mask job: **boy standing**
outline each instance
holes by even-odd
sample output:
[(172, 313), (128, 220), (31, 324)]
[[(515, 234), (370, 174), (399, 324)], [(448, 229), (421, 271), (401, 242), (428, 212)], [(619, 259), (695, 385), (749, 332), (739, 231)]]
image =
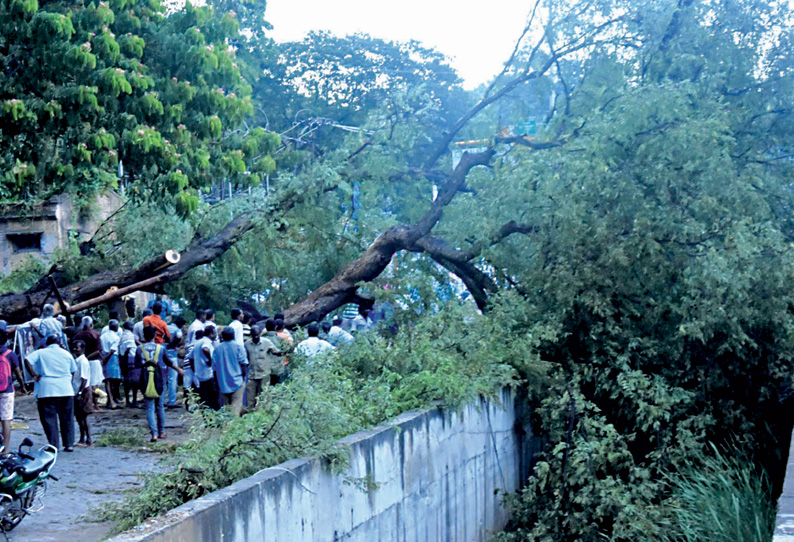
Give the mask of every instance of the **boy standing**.
[(80, 433), (80, 437), (76, 445), (79, 446), (91, 446), (92, 442), (88, 420), (88, 415), (94, 412), (93, 390), (90, 385), (91, 370), (90, 363), (85, 354), (85, 342), (78, 340), (74, 340), (71, 345), (71, 350), (76, 362), (77, 368), (73, 376), (72, 384), (75, 392), (74, 403), (74, 410)]

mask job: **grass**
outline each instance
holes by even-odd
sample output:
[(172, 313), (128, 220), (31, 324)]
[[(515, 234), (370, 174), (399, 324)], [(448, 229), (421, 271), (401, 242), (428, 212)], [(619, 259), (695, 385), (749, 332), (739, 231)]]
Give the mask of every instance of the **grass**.
[(770, 485), (765, 473), (759, 471), (755, 465), (741, 453), (732, 455), (721, 453), (712, 446), (713, 454), (697, 465), (689, 464), (678, 473), (668, 478), (673, 495), (667, 508), (670, 525), (660, 542), (768, 542), (772, 540), (775, 525), (776, 507), (770, 492)]
[(108, 430), (101, 434), (95, 443), (97, 446), (106, 447), (110, 446), (126, 448), (138, 448), (146, 444), (149, 438), (148, 432), (141, 427), (131, 426), (123, 426)]
[(150, 436), (148, 431), (144, 428), (130, 425), (115, 428), (104, 432), (95, 441), (95, 446), (106, 447), (114, 447), (163, 453), (173, 451), (178, 445), (172, 442), (163, 442), (149, 443)]

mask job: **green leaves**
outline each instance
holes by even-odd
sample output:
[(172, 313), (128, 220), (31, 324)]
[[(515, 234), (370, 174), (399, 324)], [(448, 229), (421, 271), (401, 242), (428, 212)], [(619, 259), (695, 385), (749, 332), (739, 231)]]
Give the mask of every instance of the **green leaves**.
[[(222, 179), (237, 184), (256, 184), (276, 169), (272, 155), (279, 143), (265, 133), (257, 133), (241, 150), (242, 139), (233, 132), (251, 112), (250, 85), (242, 79), (234, 48), (227, 43), (239, 37), (235, 16), (230, 11), (215, 12), (211, 6), (190, 6), (167, 14), (164, 5), (146, 0), (100, 1), (67, 9), (58, 2), (43, 5), (8, 0), (0, 8), (0, 56), (9, 68), (0, 83), (0, 114), (9, 125), (0, 136), (0, 166), (10, 184), (1, 190), (8, 201), (44, 199), (61, 192), (70, 192), (80, 201), (90, 202), (95, 194), (114, 186), (118, 159), (123, 160), (129, 196), (178, 206), (184, 212), (197, 209), (196, 191)], [(26, 172), (10, 170), (17, 161), (31, 166)], [(173, 197), (185, 189), (194, 190), (176, 202)], [(186, 177), (174, 173), (180, 169)], [(15, 20), (5, 16), (14, 13)]]
[(5, 113), (10, 115), (15, 121), (20, 119), (24, 114), (26, 110), (25, 104), (22, 100), (18, 99), (12, 99), (4, 101), (3, 108)]
[(57, 39), (62, 39), (69, 40), (76, 31), (69, 16), (58, 13), (51, 13), (40, 11), (31, 19), (31, 31), (36, 34), (37, 39), (47, 42), (53, 41)]

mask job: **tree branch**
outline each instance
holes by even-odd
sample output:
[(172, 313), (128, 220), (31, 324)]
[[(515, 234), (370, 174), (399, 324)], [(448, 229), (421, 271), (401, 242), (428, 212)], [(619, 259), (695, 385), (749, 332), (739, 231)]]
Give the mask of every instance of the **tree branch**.
[(455, 249), (444, 240), (435, 236), (427, 235), (416, 242), (415, 246), (410, 249), (415, 252), (425, 252), (435, 261), (460, 278), (466, 286), (480, 310), (486, 310), (489, 295), (497, 292), (498, 288), (493, 278), (482, 271), (472, 264), (463, 252)]
[(333, 278), (284, 311), (286, 325), (302, 325), (319, 319), (344, 304), (354, 299), (359, 283), (370, 281), (379, 276), (388, 265), (396, 252), (413, 247), (418, 240), (428, 234), (441, 218), (443, 208), (451, 202), (457, 192), (463, 187), (467, 175), (474, 167), (488, 164), (494, 152), (492, 147), (481, 153), (466, 153), (425, 214), (419, 221), (412, 225), (398, 224), (390, 227), (380, 234), (358, 259), (353, 261), (336, 274)]

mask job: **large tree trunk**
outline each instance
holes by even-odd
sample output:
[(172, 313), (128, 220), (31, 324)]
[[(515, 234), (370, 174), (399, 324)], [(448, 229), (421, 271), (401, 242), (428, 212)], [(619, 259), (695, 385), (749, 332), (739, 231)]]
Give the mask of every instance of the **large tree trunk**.
[[(254, 227), (254, 217), (252, 211), (240, 215), (227, 224), (220, 232), (208, 239), (196, 238), (181, 254), (181, 258), (178, 263), (164, 268), (162, 255), (157, 257), (137, 268), (101, 272), (69, 285), (57, 271), (53, 276), (65, 302), (71, 305), (102, 295), (110, 288), (114, 286), (119, 288), (161, 275), (165, 275), (163, 283), (175, 281), (195, 267), (215, 260), (230, 248)], [(11, 323), (20, 323), (28, 319), (28, 312), (31, 307), (40, 306), (53, 298), (49, 281), (46, 276), (26, 292), (17, 294), (8, 294), (0, 296), (0, 315)]]

